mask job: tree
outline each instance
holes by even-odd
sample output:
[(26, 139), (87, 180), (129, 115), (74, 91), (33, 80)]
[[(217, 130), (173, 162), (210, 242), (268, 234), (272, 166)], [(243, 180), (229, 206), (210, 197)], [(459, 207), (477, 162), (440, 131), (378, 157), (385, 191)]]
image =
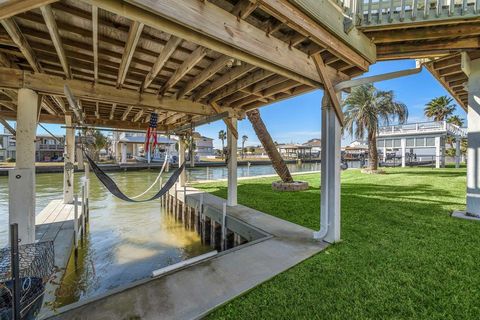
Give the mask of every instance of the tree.
[(224, 142), (227, 137), (227, 135), (225, 131), (224, 130), (220, 130), (218, 136), (218, 137), (222, 142), (222, 159), (224, 159), (224, 155), (225, 149)]
[(397, 117), (400, 124), (405, 123), (408, 117), (408, 110), (405, 104), (396, 101), (393, 91), (385, 91), (376, 89), (373, 85), (369, 84), (354, 88), (345, 100), (344, 105), (344, 111), (345, 117), (344, 130), (347, 130), (350, 134), (358, 139), (363, 139), (367, 136), (369, 147), (369, 170), (375, 172), (378, 168), (378, 155), (376, 139), (378, 129), (380, 125), (387, 125)]
[(448, 123), (453, 124), (459, 127), (462, 127), (464, 123), (464, 121), (457, 115), (456, 115), (449, 117), (447, 120)]
[(88, 129), (84, 130), (84, 136), (86, 136), (87, 137), (86, 142), (86, 147), (89, 152), (95, 160), (96, 161), (100, 160), (99, 159), (100, 151), (103, 149), (108, 149), (110, 142), (107, 138), (107, 137), (102, 134), (101, 131), (94, 129)]
[(259, 111), (256, 108), (247, 112), (247, 116), (252, 125), (255, 132), (257, 136), (262, 144), (272, 163), (273, 167), (283, 182), (288, 183), (293, 182), (293, 179), (283, 159), (277, 149), (275, 144), (272, 139), (262, 119), (261, 119)]
[(244, 158), (245, 150), (245, 143), (248, 139), (248, 136), (247, 135), (243, 135), (242, 138), (242, 158)]
[(426, 104), (424, 111), (425, 116), (429, 118), (433, 118), (434, 121), (443, 121), (450, 117), (456, 108), (455, 104), (452, 104), (453, 99), (446, 96), (441, 96), (432, 99), (431, 101)]

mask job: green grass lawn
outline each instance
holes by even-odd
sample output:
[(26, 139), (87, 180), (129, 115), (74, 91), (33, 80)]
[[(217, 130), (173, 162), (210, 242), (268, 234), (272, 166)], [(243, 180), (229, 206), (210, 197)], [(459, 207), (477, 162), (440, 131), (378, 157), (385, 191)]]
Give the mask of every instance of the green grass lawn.
[[(342, 173), (342, 242), (334, 245), (213, 312), (209, 317), (213, 319), (449, 319), (480, 319), (480, 222), (462, 220), (449, 217), (453, 209), (465, 209), (466, 169), (389, 169), (385, 175), (365, 175), (356, 170), (349, 170)], [(298, 193), (286, 193), (272, 192), (270, 184), (275, 178), (239, 181), (238, 198), (240, 203), (292, 222), (314, 229), (319, 229), (320, 183), (319, 174), (295, 176), (310, 183), (310, 190)], [(195, 185), (221, 197), (226, 197), (226, 182)]]

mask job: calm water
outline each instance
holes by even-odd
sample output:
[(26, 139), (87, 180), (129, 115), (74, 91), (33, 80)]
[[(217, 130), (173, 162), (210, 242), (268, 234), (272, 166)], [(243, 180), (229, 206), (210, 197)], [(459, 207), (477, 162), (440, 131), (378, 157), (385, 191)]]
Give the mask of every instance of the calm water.
[[(169, 215), (165, 214), (157, 201), (138, 204), (125, 202), (113, 197), (99, 182), (92, 173), (90, 201), (90, 229), (76, 266), (72, 263), (67, 267), (66, 276), (59, 291), (57, 302), (59, 306), (100, 294), (119, 286), (150, 276), (152, 271), (212, 250), (202, 244), (196, 232), (185, 230), (182, 224), (177, 222)], [(119, 172), (109, 174), (127, 195), (134, 196), (144, 191), (156, 178), (158, 171), (154, 170)], [(36, 175), (37, 191), (36, 212), (38, 213), (52, 200), (62, 198), (63, 173)], [(0, 247), (4, 247), (8, 241), (8, 177), (0, 177)], [(227, 178), (227, 170), (224, 166), (216, 168), (194, 168), (188, 170), (188, 181)], [(238, 167), (238, 177), (262, 175), (275, 173), (270, 165)], [(289, 165), (291, 172), (318, 170), (320, 166), (314, 163), (298, 165), (294, 164)], [(81, 175), (77, 175), (75, 180), (78, 184)], [(150, 194), (157, 192), (154, 187)]]

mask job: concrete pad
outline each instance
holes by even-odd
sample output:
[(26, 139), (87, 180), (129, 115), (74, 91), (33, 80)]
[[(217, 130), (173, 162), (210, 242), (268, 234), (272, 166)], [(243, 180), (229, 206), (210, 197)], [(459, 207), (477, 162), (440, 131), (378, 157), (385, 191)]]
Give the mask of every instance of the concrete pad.
[(473, 216), (469, 215), (467, 215), (466, 211), (455, 211), (452, 213), (452, 217), (464, 219), (469, 220), (479, 221), (480, 223), (480, 217)]
[[(115, 290), (105, 295), (79, 302), (56, 310), (57, 314), (50, 314), (50, 319), (124, 319), (128, 318), (151, 319), (198, 319), (217, 307), (266, 281), (326, 248), (328, 244), (313, 240), (313, 230), (291, 223), (250, 208), (241, 205), (229, 208), (226, 213), (272, 235), (262, 240), (255, 241), (219, 254), (213, 258), (157, 278), (143, 280)], [(225, 200), (209, 194), (204, 194), (204, 203), (221, 209)], [(188, 187), (187, 196), (200, 197), (201, 191)]]

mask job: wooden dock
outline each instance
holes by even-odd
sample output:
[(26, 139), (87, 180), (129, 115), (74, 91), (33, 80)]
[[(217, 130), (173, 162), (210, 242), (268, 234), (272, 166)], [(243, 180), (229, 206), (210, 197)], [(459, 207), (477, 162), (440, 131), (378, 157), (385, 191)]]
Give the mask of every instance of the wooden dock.
[[(59, 283), (63, 275), (74, 246), (75, 228), (74, 218), (75, 216), (75, 204), (64, 204), (62, 199), (57, 200), (52, 200), (36, 217), (36, 237), (37, 241), (53, 241), (54, 245), (55, 261), (55, 265), (57, 272), (55, 275), (55, 283)], [(58, 286), (50, 281), (47, 284), (44, 297), (44, 304), (39, 316), (42, 318), (42, 315), (46, 310), (45, 306), (55, 301), (55, 291)], [(79, 201), (78, 206), (78, 214), (80, 219), (82, 214), (81, 205)]]

